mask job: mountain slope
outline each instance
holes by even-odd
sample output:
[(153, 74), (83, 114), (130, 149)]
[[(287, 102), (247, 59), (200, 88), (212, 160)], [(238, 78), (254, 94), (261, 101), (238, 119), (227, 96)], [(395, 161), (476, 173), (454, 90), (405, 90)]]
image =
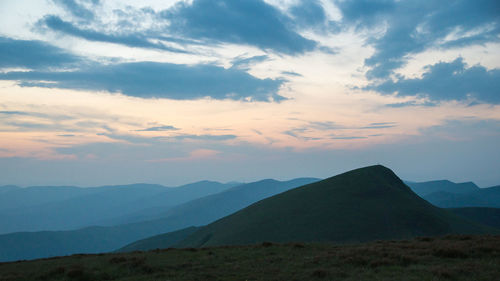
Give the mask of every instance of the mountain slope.
[(500, 208), (500, 186), (493, 186), (495, 187), (482, 188), (472, 192), (462, 194), (458, 194), (447, 192), (437, 192), (429, 194), (423, 197), (425, 199), (434, 205), (439, 207), (446, 208), (476, 207), (483, 207)]
[(423, 197), (429, 194), (436, 192), (447, 192), (455, 194), (463, 194), (479, 190), (479, 187), (472, 182), (456, 183), (446, 180), (436, 180), (438, 181), (418, 182), (405, 182), (415, 193), (421, 197)]
[(492, 227), (500, 229), (500, 208), (476, 207), (468, 207), (466, 208), (453, 208), (448, 210), (459, 216), (463, 217), (469, 220), (473, 221)]
[(194, 226), (167, 233), (154, 236), (131, 243), (117, 250), (116, 252), (121, 252), (144, 251), (156, 249), (163, 249), (171, 247), (183, 240), (190, 235), (199, 229), (199, 227), (192, 227)]
[(464, 220), (446, 211), (433, 206), (413, 193), (390, 169), (378, 165), (355, 170), (327, 179), (291, 190), (258, 202), (244, 209), (204, 227), (188, 237), (177, 245), (181, 247), (194, 247), (218, 245), (249, 244), (265, 241), (285, 242), (290, 241), (333, 241), (337, 242), (403, 238), (427, 235), (439, 235), (449, 233), (483, 233), (491, 229)]
[(0, 261), (9, 261), (21, 259), (30, 259), (73, 254), (78, 253), (96, 253), (113, 251), (135, 241), (156, 235), (173, 231), (196, 225), (204, 225), (236, 211), (264, 198), (317, 180), (310, 178), (282, 182), (273, 180), (267, 180), (236, 186), (226, 191), (197, 200), (191, 201), (170, 210), (160, 219), (108, 227), (91, 227), (70, 231), (23, 232), (0, 235)]

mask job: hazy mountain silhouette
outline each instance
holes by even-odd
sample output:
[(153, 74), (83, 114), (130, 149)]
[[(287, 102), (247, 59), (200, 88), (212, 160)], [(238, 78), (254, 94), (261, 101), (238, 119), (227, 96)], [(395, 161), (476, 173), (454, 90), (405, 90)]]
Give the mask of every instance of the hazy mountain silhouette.
[(196, 225), (204, 225), (230, 214), (259, 200), (279, 193), (318, 180), (313, 178), (302, 178), (283, 182), (272, 180), (265, 180), (236, 186), (226, 191), (185, 203), (167, 211), (161, 219), (108, 227), (91, 227), (70, 231), (21, 232), (0, 235), (0, 261), (37, 258), (72, 254), (77, 253), (93, 253), (113, 251), (135, 241), (156, 235), (173, 231)]
[[(8, 191), (2, 193), (0, 200), (2, 204), (0, 208), (0, 234), (24, 231), (57, 230), (72, 230), (88, 226), (99, 225), (103, 226), (138, 221), (130, 214), (154, 207), (158, 207), (164, 210), (179, 204), (198, 198), (223, 191), (235, 185), (208, 181), (203, 181), (172, 188), (159, 185), (143, 184), (138, 184), (119, 186), (106, 186), (89, 188), (67, 187), (44, 187), (12, 188)], [(121, 217), (120, 221), (113, 223), (115, 217)]]
[(472, 182), (456, 183), (446, 180), (438, 180), (434, 181), (420, 182), (416, 182), (404, 181), (415, 193), (421, 197), (437, 192), (447, 192), (457, 194), (464, 194), (472, 192), (479, 190), (478, 186)]
[(284, 242), (291, 241), (325, 241), (346, 242), (363, 241), (379, 239), (396, 239), (427, 235), (440, 235), (450, 233), (486, 233), (495, 230), (463, 219), (445, 210), (435, 207), (419, 197), (408, 187), (388, 168), (379, 165), (359, 169), (291, 190), (260, 201), (246, 208), (206, 226), (197, 231), (178, 244), (179, 247), (194, 247), (218, 245), (251, 244), (266, 241)]
[(429, 194), (423, 197), (428, 201), (433, 204), (439, 207), (446, 208), (474, 207), (483, 207), (500, 208), (500, 186), (495, 186), (493, 187), (485, 188), (481, 188), (475, 191), (463, 194), (459, 194), (442, 191)]

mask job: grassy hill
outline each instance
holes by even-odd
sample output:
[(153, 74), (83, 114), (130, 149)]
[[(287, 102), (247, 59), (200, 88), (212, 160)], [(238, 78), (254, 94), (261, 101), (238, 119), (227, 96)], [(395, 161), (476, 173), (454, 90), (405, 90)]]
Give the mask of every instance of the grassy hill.
[(264, 241), (282, 242), (295, 241), (324, 241), (347, 242), (364, 241), (380, 239), (399, 239), (427, 235), (441, 235), (449, 233), (484, 233), (492, 230), (462, 219), (445, 210), (435, 207), (416, 195), (388, 168), (378, 165), (355, 170), (314, 183), (297, 188), (260, 201), (242, 210), (208, 225), (202, 228), (177, 245), (181, 247), (201, 247), (219, 245), (228, 245), (251, 244)]
[(167, 280), (201, 280), (205, 281), (214, 280), (226, 281), (235, 280), (340, 280), (345, 281), (372, 280), (398, 281), (443, 280), (467, 281), (472, 280), (497, 280), (500, 275), (500, 236), (446, 236), (444, 237), (424, 237), (411, 240), (381, 241), (359, 244), (341, 245), (329, 243), (289, 243), (285, 244), (265, 243), (243, 246), (156, 250), (147, 252), (120, 253), (93, 255), (80, 255), (22, 262), (0, 263), (0, 281), (63, 280), (96, 281), (107, 280), (125, 281), (136, 280), (152, 281)]
[(500, 229), (500, 208), (475, 207), (469, 207), (465, 208), (457, 208), (447, 209), (455, 214), (462, 217), (469, 219), (469, 220), (481, 223), (481, 224)]

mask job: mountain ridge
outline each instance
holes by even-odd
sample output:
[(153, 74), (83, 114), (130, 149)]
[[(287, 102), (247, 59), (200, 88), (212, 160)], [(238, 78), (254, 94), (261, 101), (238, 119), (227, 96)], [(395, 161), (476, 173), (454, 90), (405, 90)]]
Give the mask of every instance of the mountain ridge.
[(418, 196), (389, 169), (380, 165), (375, 165), (346, 172), (330, 178), (293, 189), (260, 201), (246, 208), (203, 227), (176, 245), (180, 247), (203, 247), (208, 246), (250, 244), (266, 241), (279, 242), (301, 241), (305, 242), (312, 241), (355, 242), (382, 239), (399, 239), (417, 236), (432, 235), (440, 235), (450, 233), (483, 233), (491, 229), (465, 220), (432, 205)]

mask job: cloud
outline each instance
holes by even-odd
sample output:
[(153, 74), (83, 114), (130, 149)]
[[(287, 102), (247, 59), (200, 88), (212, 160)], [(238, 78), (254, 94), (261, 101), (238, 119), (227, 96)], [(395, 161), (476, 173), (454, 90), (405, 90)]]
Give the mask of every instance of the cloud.
[(144, 129), (138, 130), (135, 131), (173, 131), (178, 130), (180, 129), (170, 125), (165, 125), (163, 126), (157, 126)]
[(276, 94), (284, 81), (279, 79), (259, 79), (241, 70), (231, 68), (229, 69), (207, 64), (193, 65), (186, 65), (150, 62), (135, 62), (106, 65), (102, 64), (94, 64), (78, 70), (54, 72), (44, 71), (16, 72), (0, 73), (0, 80), (18, 80), (21, 86), (30, 86), (84, 90), (117, 92), (131, 96), (145, 98), (166, 98), (183, 100), (188, 99), (197, 99), (208, 97), (215, 99), (225, 99), (259, 101), (280, 101), (286, 98)]
[(69, 22), (64, 21), (56, 15), (47, 15), (39, 23), (40, 26), (45, 26), (55, 31), (92, 41), (112, 43), (125, 45), (130, 47), (134, 47), (154, 49), (158, 49), (172, 52), (185, 53), (189, 53), (186, 51), (181, 49), (168, 46), (160, 42), (153, 43), (145, 36), (137, 33), (125, 35), (119, 35), (107, 34), (89, 29), (82, 29)]
[(75, 63), (81, 60), (80, 58), (61, 49), (41, 41), (32, 40), (17, 40), (0, 36), (0, 68), (15, 68), (19, 67), (32, 69), (36, 69), (50, 67), (60, 67)]
[(311, 121), (310, 123), (309, 121), (308, 127), (313, 128), (319, 130), (332, 130), (345, 129), (345, 127), (334, 122), (330, 121)]
[(321, 3), (317, 0), (302, 0), (296, 5), (291, 7), (290, 11), (296, 23), (301, 27), (322, 27), (326, 23), (327, 19), (326, 14)]
[(377, 91), (384, 94), (390, 94), (395, 93), (399, 96), (406, 96), (425, 95), (434, 100), (464, 100), (469, 98), (473, 98), (483, 102), (498, 104), (500, 103), (500, 69), (495, 69), (489, 70), (480, 65), (468, 67), (461, 57), (451, 62), (440, 62), (433, 65), (429, 65), (425, 67), (426, 71), (421, 78), (407, 79), (403, 77), (398, 77), (396, 81), (389, 80), (379, 84), (369, 85), (366, 89)]
[(235, 58), (232, 62), (232, 68), (235, 68), (244, 70), (248, 70), (252, 64), (253, 65), (267, 60), (270, 58), (266, 55), (261, 55), (259, 56), (255, 56), (247, 58), (239, 57)]
[(304, 76), (299, 73), (291, 71), (282, 71), (281, 73), (282, 75), (293, 76), (298, 77), (302, 77)]
[(237, 136), (235, 135), (230, 134), (220, 135), (204, 134), (200, 135), (189, 134), (186, 134), (182, 135), (174, 136), (173, 138), (177, 140), (182, 140), (189, 139), (194, 140), (213, 141), (220, 141), (229, 140), (237, 138)]
[[(71, 13), (73, 15), (79, 18), (85, 19), (89, 20), (94, 18), (94, 14), (93, 11), (76, 2), (75, 0), (54, 0), (55, 3), (61, 6)], [(99, 3), (99, 0), (90, 0), (92, 1), (85, 1), (87, 2), (91, 2), (89, 3), (95, 5)]]
[(438, 105), (434, 102), (427, 101), (423, 102), (411, 101), (405, 101), (407, 102), (393, 103), (384, 105), (387, 107), (398, 108), (416, 106), (434, 106)]
[(372, 129), (389, 128), (396, 127), (397, 125), (397, 123), (395, 122), (380, 122), (378, 123), (372, 123), (367, 126), (362, 127), (359, 129)]
[(187, 37), (218, 42), (253, 45), (264, 50), (269, 50), (290, 55), (301, 54), (316, 48), (316, 42), (305, 38), (292, 29), (292, 20), (277, 9), (261, 0), (247, 1), (221, 0), (194, 0), (191, 4), (180, 2), (172, 8), (161, 12), (162, 17), (170, 21), (169, 31)]
[(0, 111), (0, 114), (7, 115), (30, 115), (30, 113), (29, 112), (17, 111)]
[(421, 52), (430, 47), (447, 48), (500, 41), (500, 5), (497, 0), (486, 0), (472, 1), (466, 0), (444, 1), (409, 1), (383, 0), (377, 1), (356, 0), (352, 1), (337, 1), (337, 5), (343, 14), (343, 24), (360, 28), (369, 28), (373, 26), (382, 24), (386, 25), (386, 32), (381, 36), (372, 38), (367, 42), (375, 48), (375, 53), (364, 62), (370, 69), (366, 75), (370, 78), (385, 78), (392, 74), (394, 70), (405, 65), (408, 55)]
[(343, 140), (350, 140), (361, 139), (365, 139), (368, 137), (360, 136), (332, 136), (331, 140), (332, 139)]

